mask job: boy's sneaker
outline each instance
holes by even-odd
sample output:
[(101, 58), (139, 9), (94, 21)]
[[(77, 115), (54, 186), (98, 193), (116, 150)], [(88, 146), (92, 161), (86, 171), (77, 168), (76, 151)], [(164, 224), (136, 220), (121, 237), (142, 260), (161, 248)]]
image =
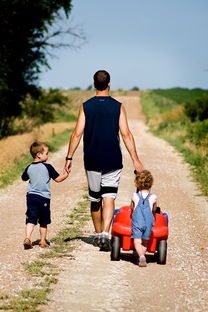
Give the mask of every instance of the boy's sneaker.
[(111, 242), (108, 235), (106, 235), (102, 234), (100, 238), (100, 251), (110, 251), (111, 249)]
[(146, 261), (146, 257), (143, 255), (139, 257), (139, 261), (138, 265), (141, 267), (146, 267), (147, 265)]
[(30, 249), (34, 248), (33, 247), (31, 240), (29, 238), (25, 238), (24, 242), (23, 243), (24, 248), (25, 250)]
[(44, 248), (50, 247), (49, 246), (49, 244), (45, 242), (40, 242), (38, 243), (39, 247)]

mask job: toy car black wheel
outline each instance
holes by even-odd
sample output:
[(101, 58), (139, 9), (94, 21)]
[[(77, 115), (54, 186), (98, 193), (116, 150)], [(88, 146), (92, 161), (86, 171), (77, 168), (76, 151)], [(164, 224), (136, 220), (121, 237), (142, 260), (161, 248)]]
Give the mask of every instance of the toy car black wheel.
[(165, 240), (161, 240), (159, 243), (158, 248), (157, 259), (157, 263), (160, 264), (166, 264), (167, 252), (167, 241)]
[(119, 261), (120, 259), (120, 244), (121, 246), (120, 238), (115, 236), (116, 237), (112, 237), (111, 244), (111, 261)]

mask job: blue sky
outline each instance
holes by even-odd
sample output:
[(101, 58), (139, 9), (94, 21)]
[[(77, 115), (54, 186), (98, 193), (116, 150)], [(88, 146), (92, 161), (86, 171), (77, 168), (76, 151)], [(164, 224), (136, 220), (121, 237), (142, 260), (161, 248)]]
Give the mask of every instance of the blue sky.
[(109, 71), (111, 78), (111, 89), (130, 89), (135, 86), (144, 89), (180, 87), (194, 88), (200, 87), (208, 90), (208, 0), (202, 0), (98, 0), (73, 0), (73, 8), (68, 22), (63, 21), (63, 25), (80, 24), (87, 38), (87, 42), (78, 50), (62, 48), (53, 52), (58, 58), (49, 58), (49, 63), (52, 69), (41, 74), (40, 79), (40, 85), (45, 88), (54, 87), (67, 88), (79, 87), (85, 90), (92, 82), (92, 78), (95, 71), (102, 69)]

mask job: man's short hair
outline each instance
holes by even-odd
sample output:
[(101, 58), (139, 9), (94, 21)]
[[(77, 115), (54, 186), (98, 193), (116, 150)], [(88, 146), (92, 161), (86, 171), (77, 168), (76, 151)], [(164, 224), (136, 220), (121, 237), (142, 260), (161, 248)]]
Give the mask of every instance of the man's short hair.
[(104, 70), (101, 70), (97, 71), (94, 75), (94, 85), (97, 90), (102, 91), (106, 89), (107, 89), (108, 85), (110, 81), (110, 76), (108, 72)]
[(37, 153), (42, 153), (44, 152), (44, 148), (46, 148), (49, 146), (45, 143), (39, 142), (35, 141), (37, 142), (33, 142), (30, 147), (30, 153), (34, 159), (36, 157)]

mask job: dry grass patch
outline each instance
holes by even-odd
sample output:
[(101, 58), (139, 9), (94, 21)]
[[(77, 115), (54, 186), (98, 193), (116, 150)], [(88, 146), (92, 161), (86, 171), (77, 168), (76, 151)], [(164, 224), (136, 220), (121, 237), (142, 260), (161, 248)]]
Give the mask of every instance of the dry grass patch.
[(1, 152), (0, 157), (0, 174), (5, 172), (14, 165), (15, 161), (22, 158), (28, 154), (31, 143), (36, 140), (44, 141), (48, 141), (52, 138), (57, 134), (61, 133), (65, 130), (73, 127), (75, 123), (68, 123), (58, 123), (56, 124), (52, 123), (48, 123), (40, 127), (35, 128), (32, 132), (11, 136), (4, 139), (0, 140), (0, 148)]

